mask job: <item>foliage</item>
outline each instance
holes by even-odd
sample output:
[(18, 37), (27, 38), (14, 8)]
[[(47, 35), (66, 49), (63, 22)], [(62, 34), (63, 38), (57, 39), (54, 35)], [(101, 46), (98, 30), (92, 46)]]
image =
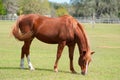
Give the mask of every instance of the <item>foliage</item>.
[(17, 4), (18, 0), (3, 0), (3, 3), (7, 12), (7, 14), (13, 14), (17, 13), (18, 5)]
[(58, 8), (56, 11), (56, 15), (58, 16), (67, 15), (68, 13), (66, 9), (61, 7), (62, 8)]
[(50, 5), (52, 9), (51, 8), (51, 13), (52, 17), (60, 16), (64, 15), (69, 14), (68, 9), (67, 7), (70, 6), (65, 3), (62, 4), (58, 3), (50, 2)]
[(120, 3), (119, 0), (70, 0), (70, 1), (74, 8), (75, 12), (73, 15), (78, 16), (93, 16), (91, 15), (95, 14), (95, 16), (99, 18), (100, 17), (118, 17), (118, 12), (120, 9), (119, 10), (120, 4), (117, 3)]
[(50, 11), (48, 0), (21, 0), (23, 1), (20, 0), (19, 3), (19, 8), (18, 13), (21, 14), (27, 14), (32, 13), (41, 14), (44, 15), (42, 14), (47, 15), (51, 12)]
[(71, 0), (71, 4), (73, 5), (74, 11), (73, 15), (76, 16), (87, 16), (85, 17), (89, 16), (92, 16), (95, 10), (92, 8), (96, 5), (94, 5), (94, 1), (84, 0)]
[(24, 14), (35, 13), (47, 15), (51, 13), (50, 12), (49, 4), (48, 0), (3, 0), (3, 4), (4, 4), (8, 14), (15, 14), (13, 13)]
[(3, 4), (2, 0), (0, 0), (0, 15), (5, 15), (6, 14), (6, 10)]

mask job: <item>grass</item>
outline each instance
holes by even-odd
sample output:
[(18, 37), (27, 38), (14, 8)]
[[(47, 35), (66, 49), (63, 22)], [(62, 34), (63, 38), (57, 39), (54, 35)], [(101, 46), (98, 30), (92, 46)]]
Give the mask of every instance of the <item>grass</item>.
[(57, 45), (46, 44), (39, 41), (35, 39), (32, 44), (31, 47), (31, 59), (33, 66), (37, 69), (34, 71), (29, 71), (28, 68), (27, 63), (25, 60), (25, 65), (26, 69), (25, 70), (21, 70), (19, 67), (20, 58), (21, 48), (22, 44), (23, 46), (23, 42), (20, 42), (14, 39), (10, 34), (10, 32), (12, 28), (11, 26), (13, 25), (14, 21), (0, 21), (0, 80), (119, 80), (120, 78), (120, 33), (120, 24), (95, 24), (95, 27), (93, 28), (92, 29), (91, 24), (84, 24), (86, 31), (87, 31), (91, 46), (92, 50), (93, 50), (96, 52), (93, 56), (92, 55), (93, 59), (88, 69), (88, 73), (86, 76), (82, 76), (80, 73), (80, 68), (78, 65), (78, 59), (79, 55), (77, 47), (75, 50), (74, 63), (75, 70), (79, 73), (78, 74), (74, 74), (70, 73), (69, 68), (69, 64), (68, 51), (66, 46), (64, 50), (63, 53), (63, 54), (59, 62), (59, 71), (60, 72), (56, 73), (53, 71), (53, 67), (55, 59), (56, 53), (56, 49)]

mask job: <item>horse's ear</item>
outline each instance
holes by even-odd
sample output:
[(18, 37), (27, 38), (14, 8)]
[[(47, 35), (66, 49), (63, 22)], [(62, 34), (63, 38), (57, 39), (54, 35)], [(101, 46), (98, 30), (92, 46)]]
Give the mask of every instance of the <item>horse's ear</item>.
[(91, 55), (95, 53), (93, 50), (91, 53)]

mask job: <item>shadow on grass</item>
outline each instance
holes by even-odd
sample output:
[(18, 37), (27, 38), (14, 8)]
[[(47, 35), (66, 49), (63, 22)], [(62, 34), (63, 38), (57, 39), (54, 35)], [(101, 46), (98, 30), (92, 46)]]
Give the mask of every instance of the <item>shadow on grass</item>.
[(55, 73), (66, 73), (73, 74), (80, 75), (80, 74), (76, 72), (77, 73), (73, 73), (69, 71), (64, 71), (60, 70), (57, 72), (56, 72), (52, 69), (47, 69), (39, 68), (35, 68), (35, 70), (43, 71), (47, 71)]
[[(58, 72), (56, 72), (52, 69), (45, 69), (39, 68), (35, 68), (35, 70), (46, 71), (57, 73)], [(59, 70), (58, 73), (60, 72), (61, 73), (70, 73), (72, 72), (66, 71)]]
[[(29, 70), (29, 68), (26, 68), (22, 69), (19, 67), (0, 67), (0, 70), (21, 70), (19, 69), (24, 70)], [(58, 72), (56, 72), (52, 69), (47, 69), (43, 68), (45, 69), (41, 68), (35, 68), (35, 70), (42, 71), (47, 71), (56, 73)], [(68, 71), (65, 71), (59, 70), (58, 74), (59, 73), (67, 73), (71, 74), (69, 73), (74, 74), (79, 74), (77, 73), (72, 73)]]
[(9, 70), (20, 69), (19, 67), (0, 67), (0, 71), (2, 69), (3, 70), (8, 69)]

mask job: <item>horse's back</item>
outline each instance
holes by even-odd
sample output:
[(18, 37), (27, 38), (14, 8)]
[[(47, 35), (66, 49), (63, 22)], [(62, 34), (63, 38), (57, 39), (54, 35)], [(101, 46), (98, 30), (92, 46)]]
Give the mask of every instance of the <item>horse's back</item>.
[(35, 34), (36, 38), (44, 42), (51, 43), (57, 43), (61, 41), (66, 41), (71, 38), (71, 33), (72, 35), (72, 39), (74, 35), (73, 30), (73, 28), (68, 25), (67, 22), (67, 17), (70, 17), (68, 16), (64, 16), (57, 18), (52, 18), (41, 16), (39, 18), (35, 20), (35, 28), (36, 26), (35, 31), (36, 33)]

